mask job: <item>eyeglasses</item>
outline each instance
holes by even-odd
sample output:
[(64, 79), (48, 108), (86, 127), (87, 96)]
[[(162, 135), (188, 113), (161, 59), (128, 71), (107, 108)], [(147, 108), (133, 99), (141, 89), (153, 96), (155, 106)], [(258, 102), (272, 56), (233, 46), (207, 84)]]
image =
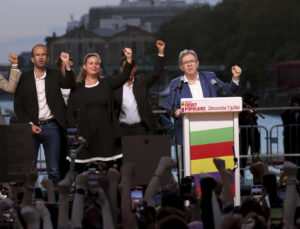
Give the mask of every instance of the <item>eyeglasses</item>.
[(185, 61), (180, 64), (185, 65), (192, 63), (190, 64), (193, 64), (197, 62), (197, 60), (196, 60), (187, 60), (189, 61)]

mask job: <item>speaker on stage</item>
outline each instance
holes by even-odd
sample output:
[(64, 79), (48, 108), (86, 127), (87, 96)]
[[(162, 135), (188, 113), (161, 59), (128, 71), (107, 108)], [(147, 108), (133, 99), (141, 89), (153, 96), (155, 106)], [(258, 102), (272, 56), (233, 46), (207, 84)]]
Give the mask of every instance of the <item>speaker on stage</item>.
[[(171, 139), (169, 135), (141, 135), (137, 136), (122, 136), (122, 143), (123, 163), (130, 162), (135, 164), (135, 181), (134, 179), (136, 185), (147, 185), (154, 174), (155, 170), (158, 165), (159, 161), (161, 157), (166, 156), (171, 157)], [(164, 173), (161, 180), (161, 185), (168, 183), (170, 178), (170, 171)]]
[(24, 179), (24, 169), (32, 164), (34, 160), (34, 152), (32, 135), (31, 126), (28, 124), (15, 124), (11, 125), (0, 125), (0, 182), (20, 181)]

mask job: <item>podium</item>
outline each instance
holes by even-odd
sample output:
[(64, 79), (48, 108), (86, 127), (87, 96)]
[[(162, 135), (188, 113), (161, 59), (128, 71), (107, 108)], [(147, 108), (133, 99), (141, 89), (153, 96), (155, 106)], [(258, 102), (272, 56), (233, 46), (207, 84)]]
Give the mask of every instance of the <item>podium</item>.
[(220, 97), (216, 98), (210, 98), (196, 99), (190, 98), (181, 100), (181, 111), (183, 114), (183, 128), (184, 176), (194, 176), (195, 180), (195, 184), (199, 194), (201, 190), (199, 182), (199, 173), (207, 173), (219, 180), (221, 179), (220, 175), (213, 162), (213, 158), (220, 158), (225, 160), (225, 165), (226, 169), (234, 170), (233, 180), (231, 186), (234, 196), (235, 205), (240, 205), (240, 170), (235, 168), (234, 156), (238, 159), (237, 164), (239, 161), (239, 137), (238, 114), (242, 109), (242, 97)]

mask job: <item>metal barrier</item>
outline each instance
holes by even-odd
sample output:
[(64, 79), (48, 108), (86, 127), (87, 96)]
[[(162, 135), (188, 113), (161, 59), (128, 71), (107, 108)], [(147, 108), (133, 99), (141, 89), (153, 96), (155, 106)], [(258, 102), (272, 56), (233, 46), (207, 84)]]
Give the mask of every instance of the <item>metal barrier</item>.
[[(252, 156), (249, 149), (251, 153), (251, 148), (252, 142), (250, 142), (251, 136), (251, 129), (257, 130), (256, 134), (259, 134), (259, 149), (254, 151), (259, 151), (259, 157), (265, 161), (271, 164), (279, 164), (283, 161), (285, 157), (295, 157), (300, 160), (300, 147), (294, 152), (285, 152), (284, 147), (285, 136), (283, 136), (284, 129), (288, 127), (283, 125), (275, 125), (267, 127), (263, 125), (240, 125), (240, 158), (249, 161)], [(295, 107), (276, 107), (272, 108), (256, 108), (257, 111), (261, 111), (270, 112), (276, 111), (277, 117), (280, 111), (288, 110), (295, 110)], [(43, 155), (43, 150), (41, 147), (38, 159), (38, 167), (42, 169), (46, 167), (45, 163), (45, 159)], [(4, 115), (5, 124), (9, 124), (11, 115)], [(165, 113), (165, 110), (155, 110), (154, 113), (156, 114)], [(293, 127), (299, 127), (299, 136), (300, 134), (300, 125), (295, 124), (293, 125), (289, 125), (290, 129)], [(253, 142), (254, 148), (257, 143), (258, 142)], [(298, 141), (298, 145), (300, 145), (300, 141)], [(258, 139), (254, 137), (253, 140)], [(289, 144), (292, 145), (292, 142)], [(268, 121), (268, 119), (265, 120)]]
[(300, 124), (291, 124), (287, 125), (277, 125), (273, 126), (270, 130), (270, 142), (269, 140), (270, 148), (270, 152), (273, 156), (277, 155), (275, 156), (281, 157), (278, 155), (280, 155), (287, 158), (286, 159), (293, 162), (298, 165), (300, 161)]

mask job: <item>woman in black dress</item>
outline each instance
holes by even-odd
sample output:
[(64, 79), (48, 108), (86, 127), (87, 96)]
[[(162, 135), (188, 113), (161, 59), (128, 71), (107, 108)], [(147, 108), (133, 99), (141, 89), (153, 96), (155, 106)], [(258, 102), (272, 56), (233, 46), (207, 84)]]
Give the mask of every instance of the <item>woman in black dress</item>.
[(84, 148), (77, 155), (75, 162), (78, 163), (87, 163), (99, 161), (109, 162), (121, 158), (122, 154), (115, 152), (115, 143), (118, 136), (118, 123), (115, 115), (112, 94), (112, 90), (122, 86), (128, 79), (134, 64), (132, 58), (132, 50), (126, 47), (123, 51), (127, 60), (124, 71), (117, 76), (104, 78), (100, 76), (100, 69), (101, 59), (97, 53), (89, 53), (84, 59), (84, 63), (80, 74), (78, 77), (78, 83), (74, 92), (70, 96), (68, 103), (68, 113), (69, 125), (78, 125), (78, 132), (79, 136), (87, 140)]

